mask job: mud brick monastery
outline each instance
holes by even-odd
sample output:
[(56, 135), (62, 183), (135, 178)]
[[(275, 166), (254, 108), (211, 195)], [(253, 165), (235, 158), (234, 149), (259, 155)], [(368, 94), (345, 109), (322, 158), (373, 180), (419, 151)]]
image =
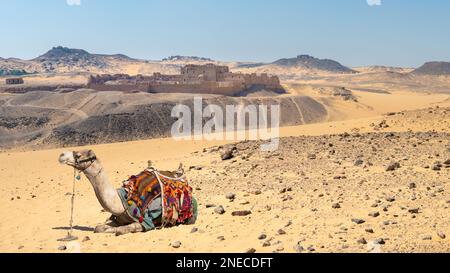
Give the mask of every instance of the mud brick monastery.
[(270, 76), (266, 74), (253, 74), (231, 73), (228, 66), (219, 66), (212, 64), (204, 65), (188, 65), (181, 68), (181, 74), (175, 75), (166, 75), (159, 73), (154, 73), (153, 76), (141, 76), (143, 75), (132, 76), (124, 74), (91, 76), (88, 82), (88, 88), (100, 91), (144, 92), (155, 93), (187, 93), (214, 94), (231, 96), (235, 96), (247, 91), (256, 90), (268, 90), (282, 93), (284, 90), (277, 76)]

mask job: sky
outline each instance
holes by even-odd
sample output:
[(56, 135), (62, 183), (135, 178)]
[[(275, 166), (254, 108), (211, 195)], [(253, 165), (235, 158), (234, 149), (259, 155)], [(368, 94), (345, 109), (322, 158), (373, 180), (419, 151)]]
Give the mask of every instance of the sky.
[(51, 47), (60, 45), (72, 48), (81, 48), (93, 53), (115, 54), (122, 53), (135, 58), (157, 60), (173, 55), (201, 56), (219, 60), (238, 61), (271, 62), (281, 58), (294, 57), (301, 54), (307, 54), (320, 58), (334, 59), (348, 66), (380, 65), (416, 67), (427, 61), (450, 61), (450, 1), (444, 0), (126, 0), (0, 0), (0, 56), (30, 59), (47, 52)]

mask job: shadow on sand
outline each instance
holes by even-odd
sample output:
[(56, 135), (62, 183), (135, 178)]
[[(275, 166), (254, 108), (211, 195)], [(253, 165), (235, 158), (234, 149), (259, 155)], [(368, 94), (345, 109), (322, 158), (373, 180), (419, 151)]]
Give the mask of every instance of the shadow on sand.
[[(91, 227), (78, 226), (74, 226), (73, 229), (75, 230), (82, 231), (93, 232), (95, 229)], [(68, 230), (66, 231), (70, 230), (70, 227), (55, 227), (51, 229), (56, 230)]]

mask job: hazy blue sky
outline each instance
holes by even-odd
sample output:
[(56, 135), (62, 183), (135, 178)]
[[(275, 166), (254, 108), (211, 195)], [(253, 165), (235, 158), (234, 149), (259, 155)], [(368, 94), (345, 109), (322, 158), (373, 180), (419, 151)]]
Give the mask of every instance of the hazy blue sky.
[(380, 0), (346, 0), (113, 0), (0, 0), (0, 57), (34, 58), (56, 45), (85, 49), (93, 53), (123, 53), (135, 58), (159, 59), (172, 55), (196, 55), (222, 60), (273, 61), (279, 58), (307, 54), (322, 58), (336, 59), (346, 65), (353, 66), (373, 64), (407, 66), (418, 66), (426, 61), (437, 60), (450, 61), (450, 0)]

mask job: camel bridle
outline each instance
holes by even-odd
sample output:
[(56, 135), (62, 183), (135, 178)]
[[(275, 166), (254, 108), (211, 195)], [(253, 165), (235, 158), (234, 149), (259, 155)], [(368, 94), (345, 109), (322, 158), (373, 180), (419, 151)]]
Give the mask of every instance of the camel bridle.
[[(97, 159), (97, 157), (96, 156), (92, 156), (85, 159), (80, 160), (77, 155), (76, 152), (73, 152), (73, 157), (75, 161), (74, 167), (78, 169), (83, 172), (90, 168), (92, 165)], [(87, 167), (83, 169), (79, 168), (80, 164), (84, 164), (82, 163), (90, 163)]]
[[(80, 159), (80, 158), (74, 150), (72, 153), (74, 160), (74, 164), (68, 164), (74, 168), (73, 185), (73, 189), (71, 197), (71, 204), (70, 223), (70, 227), (68, 233), (66, 237), (58, 240), (59, 241), (67, 242), (69, 241), (73, 241), (78, 239), (78, 237), (74, 236), (73, 235), (73, 223), (74, 209), (74, 205), (76, 193), (76, 181), (81, 179), (80, 174), (82, 172), (84, 172), (90, 168), (97, 159), (98, 158), (94, 155), (89, 157), (85, 159)], [(84, 164), (82, 163), (89, 163), (89, 165), (85, 168), (80, 168), (80, 164)], [(103, 169), (102, 167), (96, 175), (97, 176), (100, 174)]]

